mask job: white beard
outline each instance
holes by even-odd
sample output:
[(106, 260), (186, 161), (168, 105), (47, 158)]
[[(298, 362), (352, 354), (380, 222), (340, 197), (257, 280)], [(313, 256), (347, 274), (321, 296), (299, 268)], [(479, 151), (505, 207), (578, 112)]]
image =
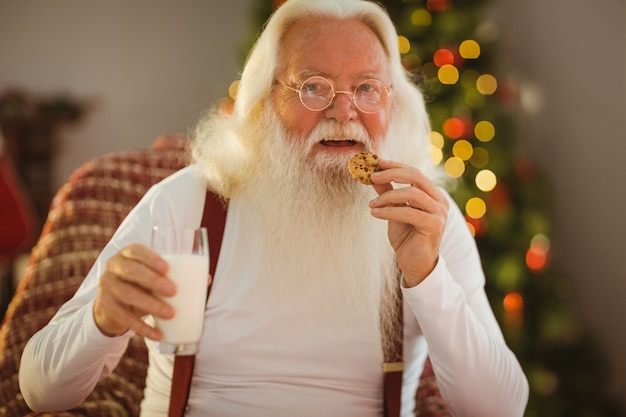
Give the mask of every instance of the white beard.
[[(274, 300), (292, 296), (295, 291), (307, 294), (308, 299), (341, 318), (342, 314), (353, 316), (355, 312), (371, 326), (382, 326), (383, 350), (389, 347), (389, 326), (396, 318), (395, 304), (398, 279), (395, 255), (387, 239), (387, 222), (371, 217), (368, 202), (377, 195), (372, 187), (363, 185), (352, 178), (347, 170), (347, 161), (350, 156), (327, 153), (312, 155), (310, 151), (320, 137), (352, 137), (365, 134), (357, 130), (343, 136), (341, 132), (333, 131), (334, 125), (320, 127), (305, 141), (288, 136), (278, 121), (271, 117), (254, 165), (254, 173), (250, 170), (233, 196), (247, 201), (254, 208), (263, 227), (264, 245), (268, 249), (264, 268), (281, 272), (269, 275), (267, 288)], [(366, 146), (371, 146), (369, 138), (361, 137)], [(328, 129), (335, 133), (330, 135), (321, 130)], [(300, 320), (315, 320), (315, 317), (304, 317)]]

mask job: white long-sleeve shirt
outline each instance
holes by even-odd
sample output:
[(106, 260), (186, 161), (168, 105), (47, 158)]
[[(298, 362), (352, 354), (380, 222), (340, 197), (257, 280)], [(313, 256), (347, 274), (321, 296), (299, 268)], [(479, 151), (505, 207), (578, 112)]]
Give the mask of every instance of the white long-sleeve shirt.
[[(235, 198), (231, 200), (215, 280), (206, 311), (201, 353), (196, 358), (187, 416), (313, 416), (328, 415), (365, 417), (382, 415), (382, 358), (379, 335), (366, 328), (339, 323), (332, 312), (318, 311), (315, 322), (304, 325), (293, 312), (308, 306), (299, 304), (299, 298), (284, 300), (262, 314), (254, 314), (258, 296), (255, 268), (263, 254), (257, 243), (258, 226), (254, 222), (254, 208)], [(404, 363), (402, 402), (402, 417), (413, 416), (414, 396), (426, 356), (430, 354), (440, 390), (454, 416), (511, 417), (523, 415), (528, 395), (527, 381), (516, 358), (507, 347), (484, 292), (484, 277), (475, 243), (458, 208), (453, 203), (442, 240), (438, 265), (423, 282), (413, 288), (402, 288), (404, 303)], [(92, 311), (98, 283), (107, 259), (130, 243), (149, 243), (151, 224), (172, 224), (176, 227), (197, 227), (202, 215), (205, 187), (191, 166), (182, 170), (153, 187), (130, 213), (103, 251), (73, 298), (63, 305), (48, 325), (33, 336), (23, 352), (19, 376), (21, 391), (28, 405), (34, 409), (49, 411), (67, 409), (80, 404), (99, 380), (110, 374), (124, 352), (132, 332), (111, 338), (101, 334), (94, 322)], [(150, 361), (142, 410), (142, 417), (167, 415), (173, 363), (172, 356), (156, 353), (154, 343), (147, 340)]]

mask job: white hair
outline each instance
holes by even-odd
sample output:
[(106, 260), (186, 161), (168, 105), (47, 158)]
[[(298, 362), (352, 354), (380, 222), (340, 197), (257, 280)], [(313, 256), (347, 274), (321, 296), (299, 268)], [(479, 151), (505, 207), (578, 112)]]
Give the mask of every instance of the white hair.
[[(379, 5), (367, 0), (288, 0), (272, 14), (250, 53), (243, 70), (232, 115), (219, 117), (213, 114), (212, 119), (218, 118), (223, 123), (220, 127), (208, 126), (212, 137), (219, 133), (218, 144), (205, 140), (207, 124), (200, 124), (196, 131), (193, 152), (196, 161), (206, 161), (208, 154), (215, 154), (225, 147), (235, 155), (222, 155), (218, 164), (225, 168), (233, 162), (238, 162), (235, 171), (231, 170), (220, 178), (216, 191), (228, 194), (230, 180), (237, 182), (237, 170), (243, 170), (251, 150), (225, 143), (228, 137), (241, 135), (243, 130), (249, 130), (249, 125), (258, 124), (262, 108), (271, 98), (271, 90), (275, 82), (275, 75), (279, 65), (281, 41), (288, 29), (300, 20), (315, 17), (325, 17), (335, 19), (355, 19), (367, 25), (379, 39), (387, 56), (391, 75), (392, 103), (388, 137), (381, 150), (381, 155), (418, 168), (438, 184), (443, 184), (446, 178), (442, 170), (432, 162), (430, 155), (430, 124), (422, 94), (402, 65), (398, 44), (397, 32), (387, 12)], [(253, 140), (264, 140), (258, 137)]]

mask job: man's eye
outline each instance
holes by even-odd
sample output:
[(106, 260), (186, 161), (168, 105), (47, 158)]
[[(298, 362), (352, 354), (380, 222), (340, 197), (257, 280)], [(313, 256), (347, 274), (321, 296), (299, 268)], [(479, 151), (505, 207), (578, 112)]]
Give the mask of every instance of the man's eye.
[(366, 83), (365, 83), (358, 85), (358, 90), (365, 93), (371, 93), (377, 91), (376, 87), (374, 85)]
[(320, 87), (319, 84), (313, 83), (307, 83), (302, 86), (302, 90), (309, 92), (314, 92), (318, 90), (319, 90)]
[(325, 97), (332, 94), (331, 92), (332, 88), (329, 84), (320, 82), (310, 82), (312, 83), (307, 83), (302, 86), (302, 92), (308, 95), (323, 96)]

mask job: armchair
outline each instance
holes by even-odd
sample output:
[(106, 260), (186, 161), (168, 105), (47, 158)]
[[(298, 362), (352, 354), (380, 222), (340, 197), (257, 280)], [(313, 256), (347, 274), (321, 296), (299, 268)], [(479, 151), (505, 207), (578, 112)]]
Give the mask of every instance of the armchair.
[[(25, 273), (9, 306), (0, 330), (0, 415), (9, 417), (28, 416), (72, 417), (77, 416), (116, 417), (138, 417), (144, 387), (147, 367), (147, 351), (143, 340), (136, 336), (132, 338), (127, 350), (114, 372), (100, 382), (80, 407), (65, 412), (53, 413), (35, 413), (28, 408), (19, 391), (18, 378), (19, 363), (24, 346), (30, 337), (48, 322), (60, 306), (73, 295), (102, 249), (126, 215), (152, 185), (188, 163), (187, 141), (183, 136), (167, 135), (158, 138), (150, 149), (113, 153), (95, 158), (76, 170), (55, 196), (38, 242), (32, 251)], [(449, 416), (438, 390), (432, 368), (427, 361), (417, 395), (417, 417), (444, 417)]]

